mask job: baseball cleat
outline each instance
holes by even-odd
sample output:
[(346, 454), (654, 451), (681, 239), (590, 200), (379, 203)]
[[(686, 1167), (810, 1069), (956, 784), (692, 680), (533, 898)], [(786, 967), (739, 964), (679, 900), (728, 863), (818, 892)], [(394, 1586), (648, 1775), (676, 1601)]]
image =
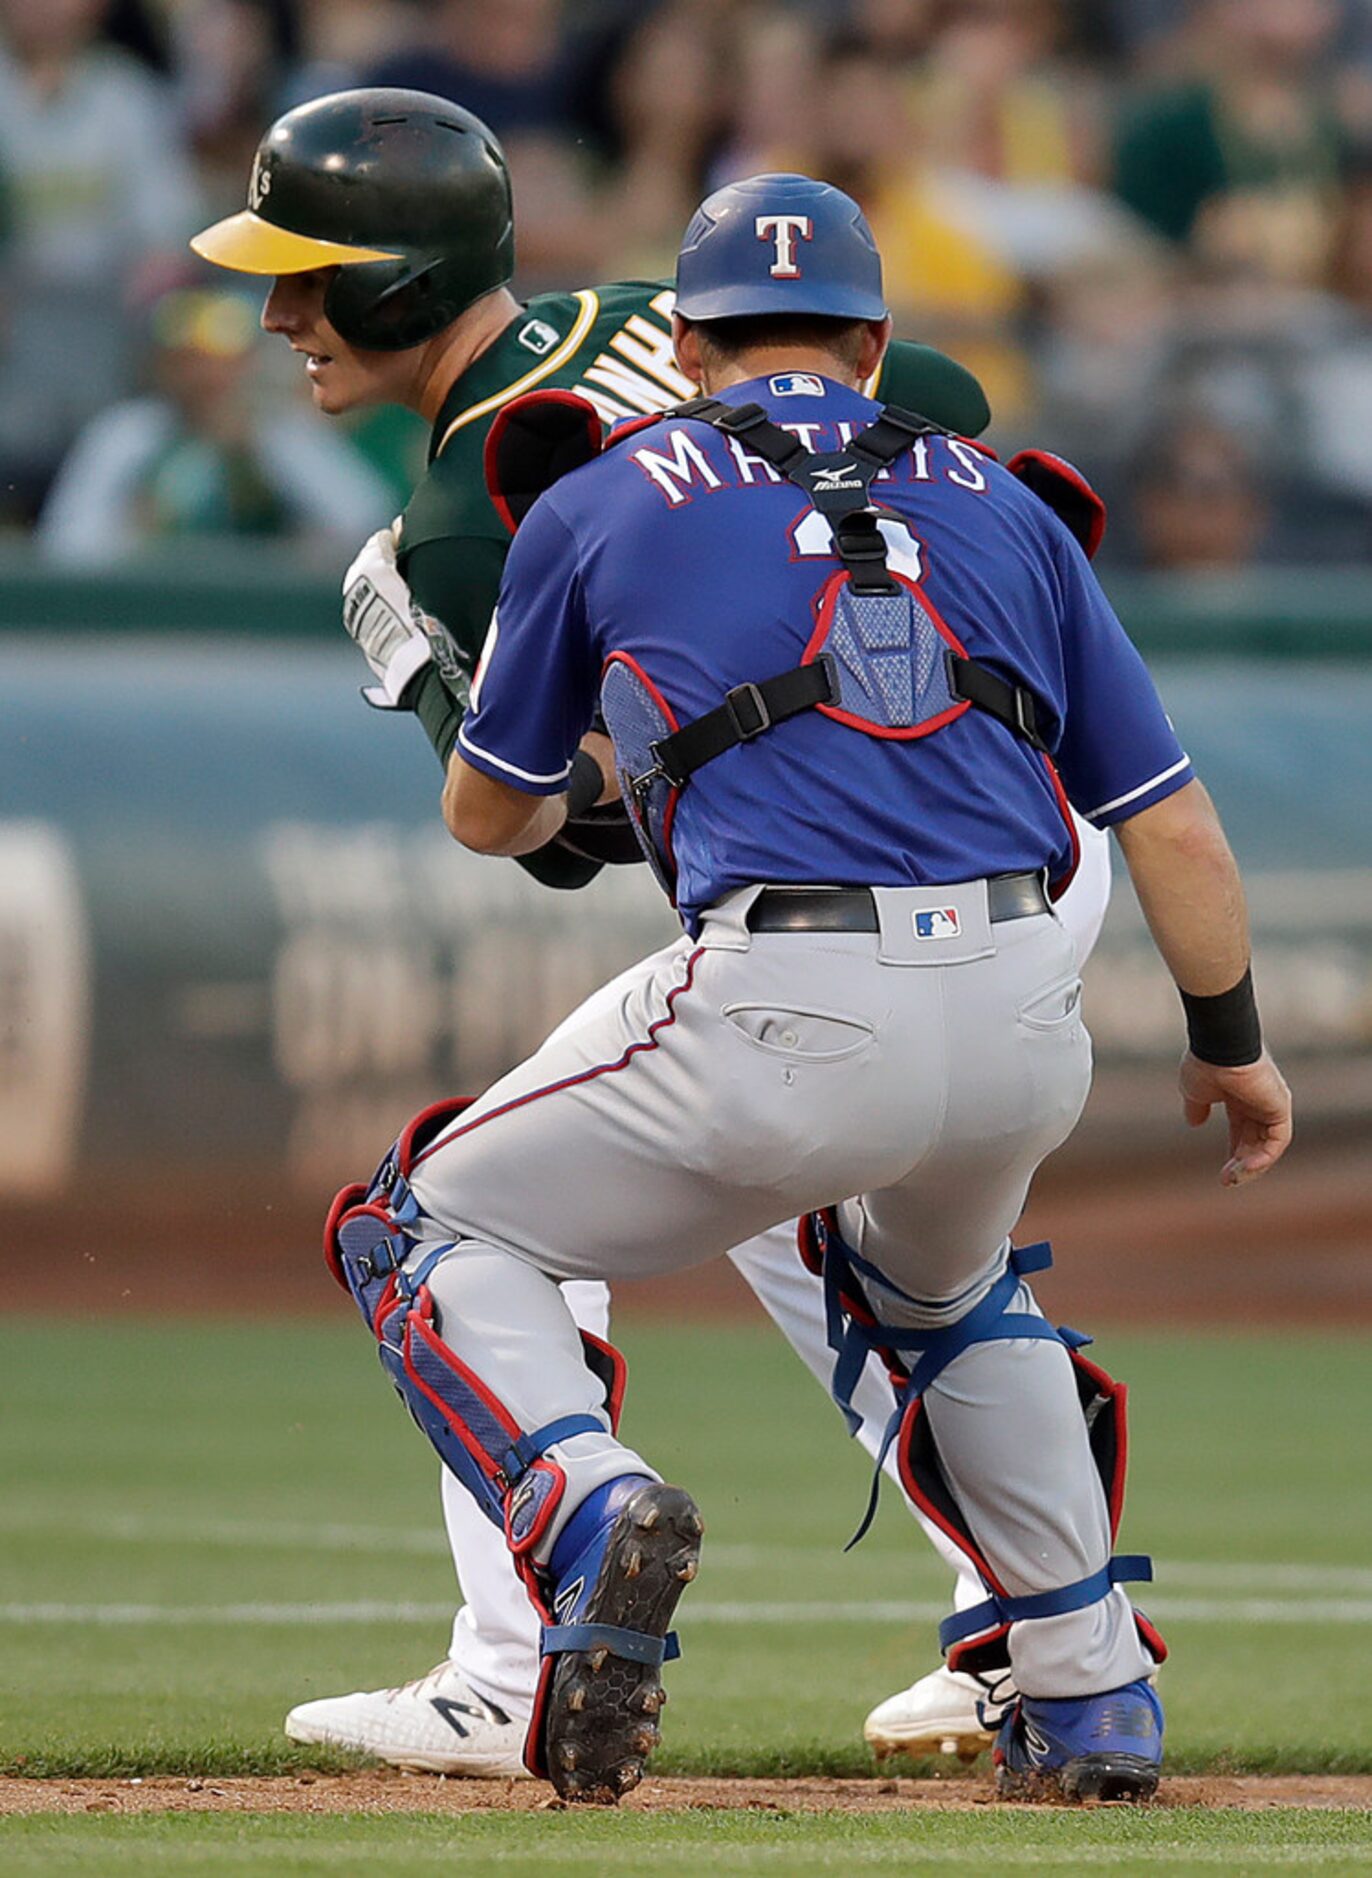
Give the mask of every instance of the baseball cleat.
[(993, 1742), (1008, 1705), (1016, 1696), (1006, 1677), (996, 1687), (1000, 1699), (992, 1702), (987, 1686), (975, 1676), (941, 1666), (872, 1709), (864, 1724), (864, 1738), (880, 1760), (899, 1753), (913, 1757), (955, 1756), (963, 1762), (970, 1762)]
[[(627, 1481), (629, 1496), (617, 1495), (583, 1545), (570, 1524), (554, 1552), (555, 1567), (566, 1540), (576, 1543), (576, 1555), (557, 1571), (553, 1610), (557, 1626), (598, 1626), (634, 1634), (646, 1642), (665, 1639), (678, 1599), (698, 1569), (702, 1521), (694, 1502), (684, 1490), (655, 1482)], [(570, 1802), (612, 1805), (639, 1784), (647, 1758), (661, 1740), (657, 1719), (665, 1700), (659, 1660), (639, 1661), (616, 1653), (613, 1640), (590, 1639), (586, 1648), (562, 1650), (555, 1658), (543, 1718), (542, 1760), (558, 1796)], [(651, 1647), (643, 1653), (651, 1659), (662, 1654)]]
[(311, 1701), (293, 1708), (285, 1718), (285, 1733), (293, 1741), (351, 1749), (400, 1768), (454, 1776), (481, 1777), (528, 1777), (521, 1755), (526, 1725), (471, 1690), (453, 1663), (445, 1661), (421, 1678), (398, 1687)]
[(1069, 1801), (1143, 1801), (1152, 1797), (1158, 1783), (1162, 1752), (1163, 1716), (1159, 1700), (1149, 1681), (1139, 1680), (1107, 1693), (1068, 1699), (1021, 1698), (1007, 1714), (996, 1741), (997, 1789), (1000, 1798), (1037, 1800), (1059, 1798)]

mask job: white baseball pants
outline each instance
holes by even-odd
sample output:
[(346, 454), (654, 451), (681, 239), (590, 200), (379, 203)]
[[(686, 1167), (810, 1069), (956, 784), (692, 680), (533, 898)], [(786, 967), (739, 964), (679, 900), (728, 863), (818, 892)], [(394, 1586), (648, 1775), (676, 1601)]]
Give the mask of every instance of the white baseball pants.
[[(615, 1009), (573, 1023), (483, 1097), (424, 1157), (412, 1184), (437, 1238), (462, 1240), (430, 1276), (444, 1337), (527, 1426), (598, 1405), (557, 1280), (682, 1269), (789, 1216), (858, 1192), (842, 1213), (846, 1234), (892, 1281), (877, 1303), (894, 1322), (941, 1325), (966, 1314), (998, 1275), (1035, 1165), (1073, 1126), (1089, 1084), (1089, 1044), (1076, 1012), (1076, 960), (1059, 923), (1048, 915), (988, 926), (983, 888), (938, 890), (960, 913), (961, 936), (922, 947), (911, 940), (908, 893), (882, 893), (882, 935), (749, 935), (743, 920), (751, 894), (735, 895), (707, 919), (700, 943), (669, 946)], [(945, 1464), (983, 1550), (1012, 1593), (1043, 1591), (1097, 1571), (1108, 1551), (1108, 1521), (1061, 1346), (1027, 1340), (973, 1347), (933, 1385), (925, 1405)], [(1148, 1671), (1123, 1592), (1096, 1605), (1012, 1629), (1016, 1678), (1029, 1694), (1070, 1695), (1118, 1685)], [(649, 1467), (606, 1433), (574, 1437), (555, 1452), (569, 1475), (568, 1509), (601, 1480)], [(1015, 1308), (1037, 1309), (1025, 1286)]]
[[(522, 1720), (529, 1714), (538, 1667), (538, 1622), (522, 1583), (513, 1572), (503, 1538), (448, 1469), (440, 1469), (442, 1510), (462, 1602), (454, 1617), (449, 1654), (474, 1692)], [(827, 1343), (821, 1282), (803, 1266), (797, 1254), (795, 1223), (789, 1220), (732, 1249), (728, 1256), (782, 1334), (827, 1393), (834, 1357)], [(1095, 947), (1109, 902), (1111, 881), (1108, 837), (1079, 820), (1080, 868), (1055, 909), (1080, 970)], [(854, 1392), (854, 1407), (863, 1418), (857, 1440), (874, 1459), (890, 1406), (889, 1384), (873, 1358)], [(610, 1293), (603, 1282), (582, 1280), (564, 1285), (563, 1295), (579, 1327), (603, 1338), (609, 1337)], [(907, 1501), (929, 1540), (956, 1575), (953, 1607), (966, 1608), (984, 1596), (980, 1582), (943, 1532)], [(597, 992), (552, 1033), (549, 1043), (582, 1021), (616, 1005), (654, 964), (650, 959), (637, 964)], [(884, 1470), (899, 1489), (895, 1458), (888, 1454)]]

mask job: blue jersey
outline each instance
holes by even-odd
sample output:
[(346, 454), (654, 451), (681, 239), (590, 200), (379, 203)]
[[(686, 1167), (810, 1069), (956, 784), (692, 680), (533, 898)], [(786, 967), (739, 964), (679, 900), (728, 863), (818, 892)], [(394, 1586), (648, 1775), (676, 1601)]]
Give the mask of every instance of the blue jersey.
[[(1063, 796), (1100, 827), (1140, 812), (1179, 788), (1193, 775), (1140, 658), (1109, 606), (1076, 541), (1035, 494), (965, 441), (925, 438), (873, 483), (892, 569), (917, 584), (921, 599), (974, 660), (1032, 691), (1051, 761), (978, 708), (913, 741), (873, 734), (812, 709), (707, 763), (683, 790), (673, 818), (678, 904), (688, 924), (729, 890), (759, 881), (900, 886), (951, 883), (1023, 869), (1068, 874), (1075, 846)], [(827, 525), (796, 486), (702, 421), (665, 420), (635, 432), (541, 496), (515, 537), (459, 749), (472, 766), (528, 792), (564, 790), (572, 756), (594, 713), (603, 669), (613, 654), (634, 661), (681, 725), (715, 708), (729, 688), (795, 667), (815, 634), (818, 598), (839, 567)], [(730, 386), (726, 403), (755, 402), (812, 450), (840, 449), (880, 408), (856, 391), (805, 373)]]

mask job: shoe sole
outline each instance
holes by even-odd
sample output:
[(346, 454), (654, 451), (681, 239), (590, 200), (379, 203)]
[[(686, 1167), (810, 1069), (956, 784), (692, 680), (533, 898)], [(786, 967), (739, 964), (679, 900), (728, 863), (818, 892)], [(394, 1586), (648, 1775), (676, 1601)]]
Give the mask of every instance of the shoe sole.
[(995, 1733), (952, 1726), (943, 1728), (927, 1727), (919, 1734), (901, 1735), (871, 1732), (864, 1737), (879, 1762), (898, 1755), (921, 1759), (955, 1757), (966, 1764), (972, 1762), (995, 1741)]
[[(647, 1758), (661, 1739), (656, 1719), (666, 1699), (658, 1668), (626, 1661), (604, 1647), (560, 1656), (549, 1691), (544, 1743), (547, 1769), (556, 1792), (565, 1801), (612, 1806), (641, 1782)], [(665, 1636), (682, 1590), (697, 1574), (703, 1522), (692, 1498), (681, 1489), (653, 1483), (635, 1494), (616, 1519), (592, 1594), (578, 1621), (613, 1625), (655, 1636)]]
[(1160, 1769), (1156, 1763), (1125, 1753), (1102, 1753), (1078, 1757), (1053, 1770), (1012, 1770), (1002, 1765), (997, 1772), (997, 1794), (1002, 1800), (1023, 1801), (1059, 1800), (1069, 1803), (1145, 1803), (1153, 1797), (1158, 1786)]
[(436, 1752), (389, 1750), (363, 1743), (342, 1733), (309, 1724), (288, 1724), (283, 1728), (287, 1738), (299, 1744), (326, 1746), (359, 1755), (377, 1763), (405, 1770), (458, 1778), (511, 1779), (531, 1778), (518, 1751), (489, 1758), (464, 1759)]

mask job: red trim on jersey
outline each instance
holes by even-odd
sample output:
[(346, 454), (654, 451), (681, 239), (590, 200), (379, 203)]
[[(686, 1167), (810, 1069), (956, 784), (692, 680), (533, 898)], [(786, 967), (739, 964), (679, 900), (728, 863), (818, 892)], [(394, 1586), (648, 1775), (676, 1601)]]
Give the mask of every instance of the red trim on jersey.
[[(964, 699), (915, 726), (884, 726), (833, 705), (821, 703), (813, 707), (825, 716), (878, 738), (907, 741), (923, 738), (959, 717), (971, 708), (971, 701)], [(831, 631), (839, 593), (851, 580), (847, 570), (841, 568), (826, 582), (819, 599), (817, 623), (800, 661), (802, 666), (814, 663), (822, 651)], [(960, 657), (967, 657), (964, 646), (931, 603), (923, 589), (903, 575), (892, 571), (891, 577), (912, 594), (946, 644)]]
[(513, 1112), (543, 1097), (596, 1080), (601, 1076), (620, 1072), (640, 1053), (657, 1047), (661, 1033), (675, 1022), (677, 999), (692, 988), (696, 966), (706, 947), (700, 946), (689, 955), (685, 978), (667, 994), (667, 1012), (648, 1026), (647, 1036), (628, 1045), (620, 1057), (612, 1063), (599, 1065), (512, 1099), (464, 1124), (424, 1149), (415, 1162), (416, 1168), (432, 1154), (492, 1120)]
[[(611, 664), (619, 663), (631, 671), (647, 691), (654, 705), (661, 713), (668, 727), (668, 734), (673, 734), (681, 728), (678, 718), (662, 693), (633, 655), (616, 649), (607, 656), (601, 668), (601, 681)], [(664, 852), (661, 857), (672, 884), (671, 905), (676, 906), (675, 886), (678, 872), (671, 838), (681, 790), (672, 784), (669, 788), (667, 806), (663, 817), (662, 840)], [(643, 833), (651, 840), (650, 832), (645, 828)]]
[(619, 420), (610, 428), (606, 440), (606, 446), (616, 445), (643, 430), (664, 421), (665, 412), (657, 412)]
[(990, 445), (979, 439), (957, 433), (951, 439), (968, 446), (982, 456), (994, 462), (999, 463), (1000, 459), (997, 452)]

